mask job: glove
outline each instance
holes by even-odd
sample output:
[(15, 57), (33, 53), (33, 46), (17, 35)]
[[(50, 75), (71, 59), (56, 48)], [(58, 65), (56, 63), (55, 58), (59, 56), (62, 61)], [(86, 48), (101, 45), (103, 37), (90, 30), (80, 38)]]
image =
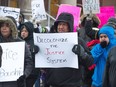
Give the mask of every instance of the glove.
[(73, 52), (79, 56), (83, 56), (85, 52), (83, 47), (81, 45), (77, 44), (78, 45), (74, 45), (72, 49), (72, 53)]
[(79, 57), (82, 61), (81, 62), (84, 66), (88, 67), (92, 65), (94, 60), (93, 60), (92, 56), (87, 54), (84, 49), (81, 45), (74, 45), (72, 49), (73, 52), (79, 56)]
[(107, 42), (105, 41), (101, 41), (103, 42), (100, 42), (101, 47), (104, 48), (107, 46)]
[(17, 79), (17, 83), (18, 87), (25, 87), (25, 79), (26, 77), (27, 76), (23, 75), (21, 76)]
[(35, 54), (39, 52), (39, 47), (36, 45), (34, 45), (34, 52)]
[(0, 68), (2, 64), (2, 57), (3, 51), (1, 45), (0, 48)]

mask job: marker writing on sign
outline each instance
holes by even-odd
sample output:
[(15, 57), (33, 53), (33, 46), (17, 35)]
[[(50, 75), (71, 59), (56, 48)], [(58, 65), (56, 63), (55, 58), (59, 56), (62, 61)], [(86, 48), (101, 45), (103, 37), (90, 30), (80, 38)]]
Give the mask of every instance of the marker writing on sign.
[(5, 60), (10, 59), (14, 60), (17, 59), (18, 53), (13, 51), (9, 49), (5, 49), (3, 53), (3, 59), (7, 59)]
[(48, 56), (47, 61), (47, 63), (55, 64), (60, 63), (66, 63), (67, 61), (67, 59), (50, 59)]
[(23, 72), (21, 68), (17, 69), (19, 68), (16, 68), (12, 71), (6, 71), (5, 69), (1, 68), (0, 71), (0, 77), (7, 76), (19, 76), (23, 74)]
[(46, 52), (45, 55), (63, 55), (64, 53), (64, 51), (56, 51), (58, 50), (51, 51), (50, 48), (46, 48)]

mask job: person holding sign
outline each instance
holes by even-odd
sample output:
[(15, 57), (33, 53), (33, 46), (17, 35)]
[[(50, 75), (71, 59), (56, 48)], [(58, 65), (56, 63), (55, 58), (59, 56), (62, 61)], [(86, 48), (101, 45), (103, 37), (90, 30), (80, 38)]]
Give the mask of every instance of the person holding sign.
[[(10, 18), (4, 17), (0, 17), (0, 43), (5, 43), (14, 42), (18, 42), (23, 41), (19, 38), (18, 37), (18, 32), (16, 26)], [(24, 70), (23, 75), (18, 78), (17, 81), (10, 81), (4, 82), (0, 82), (0, 87), (26, 87), (25, 83), (25, 79), (29, 76), (32, 70), (33, 66), (33, 64), (31, 54), (27, 46), (27, 43), (25, 46), (24, 64)]]
[[(82, 66), (87, 67), (85, 68), (91, 67), (92, 63), (93, 65), (93, 60), (92, 56), (88, 54), (86, 50), (85, 49), (84, 50), (85, 46), (82, 39), (80, 38), (78, 38), (79, 45), (78, 43), (78, 45), (74, 45), (74, 47), (72, 47), (72, 52), (77, 55), (78, 55), (79, 63), (79, 67), (78, 69), (72, 68), (47, 68), (45, 69), (46, 73), (46, 78), (47, 84), (51, 86), (52, 87), (82, 87), (83, 83), (82, 72)], [(63, 13), (60, 14), (54, 24), (54, 28), (57, 34), (58, 33), (64, 33), (73, 32), (73, 27), (74, 19), (72, 14), (63, 12)]]

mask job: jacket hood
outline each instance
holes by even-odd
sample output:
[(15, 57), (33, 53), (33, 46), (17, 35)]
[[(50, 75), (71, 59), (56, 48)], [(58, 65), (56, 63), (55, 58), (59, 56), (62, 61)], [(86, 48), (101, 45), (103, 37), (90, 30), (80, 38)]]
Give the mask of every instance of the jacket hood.
[[(92, 17), (93, 23), (93, 27), (98, 27), (99, 23), (100, 25), (100, 20), (98, 16), (94, 14), (90, 17)], [(82, 27), (83, 26), (85, 25), (85, 20), (86, 22), (87, 15), (83, 14), (80, 19)]]
[(69, 31), (69, 32), (73, 32), (73, 28), (74, 20), (73, 15), (69, 13), (61, 13), (58, 17), (56, 21), (54, 23), (54, 27), (56, 30), (57, 32), (57, 27), (59, 22), (67, 22), (70, 30)]
[[(10, 28), (12, 32), (12, 34), (11, 34), (14, 39), (17, 38), (18, 34), (18, 31), (15, 24), (10, 18), (4, 17), (0, 17), (0, 24), (3, 23), (8, 23), (10, 26)], [(1, 27), (1, 26), (0, 25), (0, 27)]]
[(109, 39), (115, 38), (114, 34), (115, 32), (114, 33), (114, 28), (110, 26), (103, 26), (99, 31), (98, 37), (99, 36), (101, 35), (99, 34), (106, 34), (107, 35)]
[(29, 33), (28, 37), (25, 39), (28, 39), (33, 38), (33, 34), (34, 28), (33, 24), (30, 22), (26, 22), (22, 24), (21, 23), (21, 28), (19, 34), (20, 38), (21, 36), (21, 32), (23, 28), (24, 25)]

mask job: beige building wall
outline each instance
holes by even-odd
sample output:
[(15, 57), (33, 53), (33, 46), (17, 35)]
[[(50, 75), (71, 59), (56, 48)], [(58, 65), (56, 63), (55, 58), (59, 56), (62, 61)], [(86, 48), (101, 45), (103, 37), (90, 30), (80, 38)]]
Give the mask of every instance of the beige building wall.
[(76, 6), (77, 2), (76, 4), (77, 0), (59, 0), (59, 4), (68, 4)]
[(29, 19), (31, 15), (31, 0), (18, 0), (18, 6), (21, 10), (21, 11), (25, 16), (28, 20)]
[(116, 5), (116, 0), (110, 0), (112, 1), (108, 0), (103, 0), (103, 4), (101, 5), (106, 5), (111, 6), (112, 5)]
[[(5, 1), (3, 2), (10, 1), (10, 3), (8, 2), (6, 4), (8, 3), (9, 5), (9, 6), (13, 7), (17, 7), (21, 8), (21, 12), (23, 12), (27, 17), (27, 15), (31, 15), (31, 1), (33, 0), (4, 0), (0, 0), (0, 4), (2, 4), (3, 1)], [(50, 11), (51, 9), (50, 13), (52, 16), (56, 16), (58, 8), (59, 7), (54, 4), (60, 4), (58, 5), (63, 4), (68, 4), (76, 6), (78, 1), (79, 4), (81, 4), (82, 0), (51, 0)], [(100, 0), (100, 5), (103, 6), (115, 6), (115, 14), (116, 12), (116, 0)], [(48, 9), (49, 5), (47, 4), (49, 4), (49, 0), (44, 0), (45, 4), (46, 11), (50, 10)]]
[(103, 0), (102, 6), (114, 6), (115, 8), (115, 14), (116, 12), (116, 0)]

